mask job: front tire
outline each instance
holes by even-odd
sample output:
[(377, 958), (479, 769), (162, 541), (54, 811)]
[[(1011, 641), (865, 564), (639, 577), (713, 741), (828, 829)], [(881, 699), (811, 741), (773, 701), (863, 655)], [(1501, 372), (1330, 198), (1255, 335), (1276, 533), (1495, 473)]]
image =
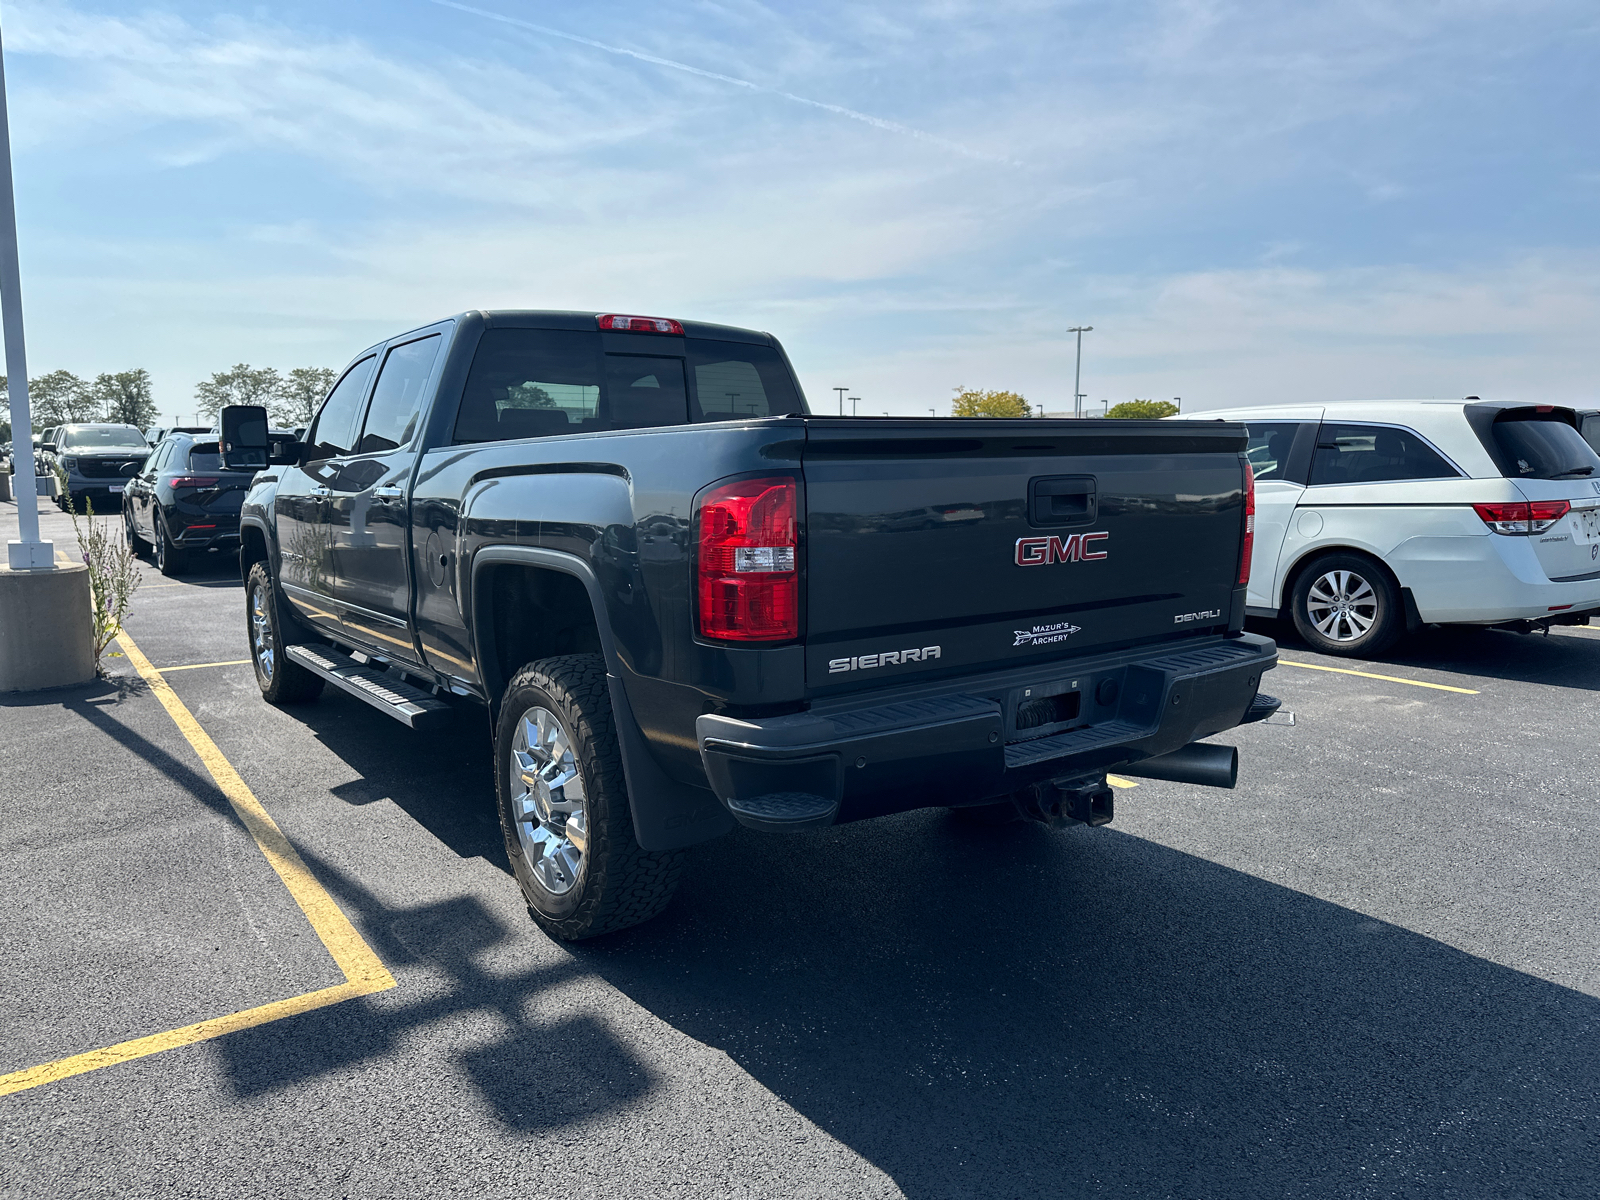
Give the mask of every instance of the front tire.
[(257, 562), (251, 567), (246, 584), (247, 615), (252, 664), (261, 694), (267, 702), (278, 705), (306, 702), (317, 698), (323, 690), (324, 680), (313, 672), (289, 659), (284, 651), (288, 643), (284, 636), (288, 623), (266, 562)]
[(495, 740), (497, 799), (507, 853), (534, 920), (549, 933), (564, 940), (580, 940), (632, 926), (654, 917), (668, 904), (680, 878), (682, 852), (650, 852), (637, 845), (603, 661), (599, 655), (566, 655), (532, 662), (517, 672), (505, 689)]
[(1399, 590), (1385, 568), (1367, 556), (1350, 553), (1326, 554), (1310, 563), (1298, 575), (1291, 596), (1291, 617), (1300, 636), (1316, 651), (1335, 656), (1374, 656), (1389, 648), (1405, 632)]

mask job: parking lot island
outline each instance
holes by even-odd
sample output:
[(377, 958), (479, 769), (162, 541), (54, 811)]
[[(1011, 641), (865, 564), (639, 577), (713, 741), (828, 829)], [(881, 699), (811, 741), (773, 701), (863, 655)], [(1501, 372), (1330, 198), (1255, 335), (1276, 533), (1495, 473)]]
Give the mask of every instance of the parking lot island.
[(38, 690), (86, 683), (94, 677), (96, 668), (91, 631), (91, 602), (88, 567), (82, 564), (59, 564), (49, 569), (17, 570), (0, 565), (0, 693)]

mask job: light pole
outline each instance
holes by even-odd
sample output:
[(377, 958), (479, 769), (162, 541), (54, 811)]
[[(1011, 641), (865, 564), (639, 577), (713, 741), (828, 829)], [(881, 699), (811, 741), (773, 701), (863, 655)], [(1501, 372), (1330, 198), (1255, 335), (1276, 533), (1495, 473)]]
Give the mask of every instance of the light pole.
[[(6, 107), (3, 54), (0, 50), (0, 325), (3, 329), (9, 392), (13, 447), (22, 444), (28, 447), (26, 468), (14, 474), (20, 540), (8, 542), (8, 563), (13, 570), (49, 570), (55, 567), (53, 543), (41, 541), (37, 507), (37, 484), (31, 444), (32, 432), (26, 362), (8, 112)], [(14, 452), (13, 463), (20, 461)]]
[(835, 390), (839, 398), (839, 415), (843, 416), (843, 404), (845, 397), (845, 393), (849, 390), (848, 387), (836, 387), (831, 390)]
[(852, 404), (852, 417), (857, 416), (857, 407), (860, 397), (853, 396), (847, 397)]
[(1083, 395), (1079, 392), (1081, 377), (1081, 359), (1082, 333), (1094, 330), (1092, 326), (1071, 327), (1066, 331), (1076, 333), (1077, 347), (1074, 390), (1075, 416), (1082, 418), (1082, 403)]

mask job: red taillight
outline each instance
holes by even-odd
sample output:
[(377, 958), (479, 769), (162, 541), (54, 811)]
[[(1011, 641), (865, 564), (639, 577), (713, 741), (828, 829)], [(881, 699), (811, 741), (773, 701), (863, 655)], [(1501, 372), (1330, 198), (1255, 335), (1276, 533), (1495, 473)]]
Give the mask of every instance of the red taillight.
[(1248, 462), (1245, 462), (1245, 521), (1238, 581), (1238, 586), (1246, 586), (1250, 579), (1255, 517), (1255, 488), (1253, 470)]
[(208, 488), (217, 486), (221, 481), (216, 477), (206, 477), (191, 476), (187, 477), (175, 477), (169, 482), (173, 488)]
[(1472, 506), (1479, 516), (1495, 533), (1522, 536), (1542, 533), (1548, 530), (1570, 511), (1570, 503), (1565, 500), (1493, 503), (1479, 503)]
[(737, 481), (711, 489), (702, 499), (697, 513), (699, 629), (704, 637), (746, 641), (784, 640), (798, 637), (797, 509), (796, 484), (792, 478), (778, 477)]
[(666, 334), (682, 336), (684, 332), (682, 326), (677, 320), (665, 318), (611, 314), (597, 316), (598, 327), (602, 330), (625, 332), (637, 332)]

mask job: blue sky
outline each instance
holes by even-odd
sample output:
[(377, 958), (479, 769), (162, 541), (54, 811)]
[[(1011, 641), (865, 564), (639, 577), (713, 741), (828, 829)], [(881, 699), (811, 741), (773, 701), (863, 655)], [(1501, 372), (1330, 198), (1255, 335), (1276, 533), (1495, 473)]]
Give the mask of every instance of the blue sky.
[(1016, 389), (1054, 410), (1071, 406), (1072, 324), (1087, 324), (1083, 384), (1091, 402), (1182, 395), (1185, 409), (1368, 396), (1596, 397), (1600, 310), (1600, 6), (1585, 2), (1027, 2), (765, 5), (746, 2), (560, 5), (533, 0), (112, 4), (9, 0), (3, 7), (32, 373), (151, 368), (163, 413), (189, 412), (195, 381), (230, 364), (339, 366), (376, 338), (468, 307), (561, 307), (695, 317), (768, 329), (783, 339), (817, 408), (846, 383), (868, 412), (945, 412), (954, 386)]

